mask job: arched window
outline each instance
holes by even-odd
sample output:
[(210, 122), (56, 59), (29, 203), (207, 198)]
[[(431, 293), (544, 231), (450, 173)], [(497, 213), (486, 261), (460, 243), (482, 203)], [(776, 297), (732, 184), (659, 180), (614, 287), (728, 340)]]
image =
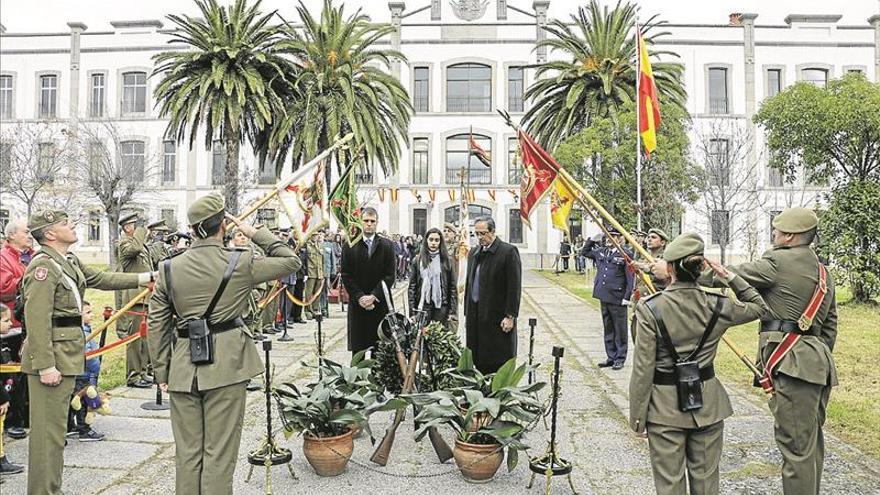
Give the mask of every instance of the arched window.
[[(491, 216), (492, 212), (491, 208), (485, 206), (474, 204), (468, 204), (468, 227), (469, 236), (472, 237), (473, 227), (475, 220), (480, 217), (487, 216)], [(459, 213), (461, 208), (457, 205), (449, 207), (444, 210), (444, 222), (452, 223), (453, 224), (460, 228), (460, 218)]]
[(461, 180), (460, 174), (462, 169), (467, 170), (465, 178), (466, 184), (492, 184), (492, 168), (488, 167), (476, 156), (471, 156), (469, 149), (469, 140), (472, 135), (477, 145), (490, 156), (492, 152), (491, 146), (492, 142), (488, 136), (476, 134), (459, 134), (448, 137), (446, 141), (446, 184), (460, 184)]
[(462, 63), (449, 66), (446, 71), (446, 112), (491, 112), (492, 93), (491, 88), (491, 67), (482, 64), (472, 63)]

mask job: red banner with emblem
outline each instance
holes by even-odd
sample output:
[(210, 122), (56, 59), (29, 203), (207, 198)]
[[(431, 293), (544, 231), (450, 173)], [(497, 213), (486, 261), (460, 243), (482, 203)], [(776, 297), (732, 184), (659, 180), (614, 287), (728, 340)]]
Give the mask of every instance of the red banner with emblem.
[(548, 153), (526, 133), (522, 128), (517, 131), (523, 163), (523, 172), (520, 189), (520, 216), (525, 224), (530, 225), (529, 217), (534, 208), (551, 189), (552, 184), (556, 178), (561, 167), (552, 156)]

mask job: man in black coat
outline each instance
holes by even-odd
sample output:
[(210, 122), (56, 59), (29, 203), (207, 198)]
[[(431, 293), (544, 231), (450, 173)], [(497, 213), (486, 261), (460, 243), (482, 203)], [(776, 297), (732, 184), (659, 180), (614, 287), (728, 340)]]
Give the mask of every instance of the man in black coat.
[(349, 311), (347, 315), (348, 348), (353, 354), (376, 345), (378, 338), (377, 332), (379, 325), (388, 311), (381, 283), (384, 279), (390, 292), (395, 280), (395, 255), (391, 240), (376, 235), (378, 218), (376, 210), (370, 206), (362, 209), (364, 229), (363, 239), (353, 246), (343, 245), (341, 265), (341, 273), (342, 281), (350, 297)]
[(518, 249), (496, 237), (494, 220), (489, 217), (480, 217), (474, 224), (475, 233), (479, 240), (479, 245), (472, 249), (468, 256), (465, 297), (466, 345), (472, 351), (475, 367), (485, 374), (495, 372), (508, 360), (517, 354), (516, 320), (520, 308), (522, 268)]

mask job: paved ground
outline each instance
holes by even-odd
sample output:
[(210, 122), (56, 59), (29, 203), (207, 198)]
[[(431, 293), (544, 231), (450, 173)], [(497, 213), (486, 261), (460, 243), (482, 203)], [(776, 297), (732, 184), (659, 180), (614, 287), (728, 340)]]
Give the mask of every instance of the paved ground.
[[(547, 380), (553, 364), (549, 353), (553, 345), (566, 346), (559, 426), (559, 447), (564, 457), (575, 463), (574, 484), (580, 494), (653, 493), (646, 441), (631, 434), (626, 423), (629, 368), (616, 372), (597, 369), (594, 364), (604, 359), (600, 317), (593, 308), (533, 272), (525, 273), (521, 322), (537, 317), (536, 361), (543, 363), (538, 379)], [(66, 493), (135, 494), (172, 494), (174, 485), (174, 449), (168, 413), (144, 411), (139, 405), (155, 396), (153, 391), (122, 388), (113, 391), (113, 416), (100, 417), (95, 426), (109, 437), (102, 443), (71, 442), (65, 453), (64, 489)], [(409, 422), (399, 429), (389, 465), (380, 469), (368, 462), (372, 449), (367, 438), (356, 439), (354, 455), (346, 473), (334, 479), (316, 476), (301, 454), (301, 438), (277, 439), (294, 452), (293, 468), (299, 479), (294, 481), (284, 467), (272, 469), (272, 487), (275, 493), (391, 494), (508, 493), (542, 493), (540, 479), (531, 491), (526, 490), (529, 474), (524, 462), (510, 474), (503, 465), (492, 483), (477, 487), (464, 482), (453, 463), (439, 464), (428, 442), (414, 443)], [(772, 441), (772, 421), (765, 404), (741, 391), (730, 390), (736, 414), (726, 422), (725, 449), (722, 464), (722, 493), (763, 494), (782, 493), (778, 473), (781, 460)], [(823, 493), (880, 493), (880, 463), (866, 460), (858, 450), (829, 437)], [(244, 456), (259, 445), (265, 434), (265, 408), (262, 394), (253, 391), (249, 397), (239, 463), (235, 474), (234, 493), (259, 494), (265, 490), (265, 469), (256, 469), (249, 484), (244, 481), (249, 468)], [(300, 361), (314, 362), (313, 324), (296, 326), (294, 343), (275, 343), (272, 355), (278, 379), (305, 382), (310, 375)], [(336, 360), (345, 361), (345, 315), (336, 308), (325, 325), (329, 354)], [(534, 455), (543, 451), (550, 432), (540, 424), (526, 437)], [(0, 489), (4, 495), (24, 493), (25, 475), (8, 477)], [(26, 462), (27, 440), (7, 442), (9, 457), (17, 462)], [(391, 419), (387, 414), (372, 419), (373, 431), (380, 436)], [(528, 327), (520, 328), (520, 356), (525, 357), (528, 350)], [(570, 493), (563, 479), (553, 480), (553, 493)]]

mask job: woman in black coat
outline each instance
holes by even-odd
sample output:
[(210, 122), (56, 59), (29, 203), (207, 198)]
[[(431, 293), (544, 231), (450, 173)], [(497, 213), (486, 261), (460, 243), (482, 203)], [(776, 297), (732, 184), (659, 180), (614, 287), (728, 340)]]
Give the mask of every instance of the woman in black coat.
[(428, 312), (428, 321), (436, 321), (444, 324), (448, 323), (449, 313), (457, 310), (457, 289), (452, 267), (441, 231), (436, 228), (431, 228), (426, 234), (420, 249), (412, 261), (408, 292), (408, 297), (411, 317), (421, 307)]

